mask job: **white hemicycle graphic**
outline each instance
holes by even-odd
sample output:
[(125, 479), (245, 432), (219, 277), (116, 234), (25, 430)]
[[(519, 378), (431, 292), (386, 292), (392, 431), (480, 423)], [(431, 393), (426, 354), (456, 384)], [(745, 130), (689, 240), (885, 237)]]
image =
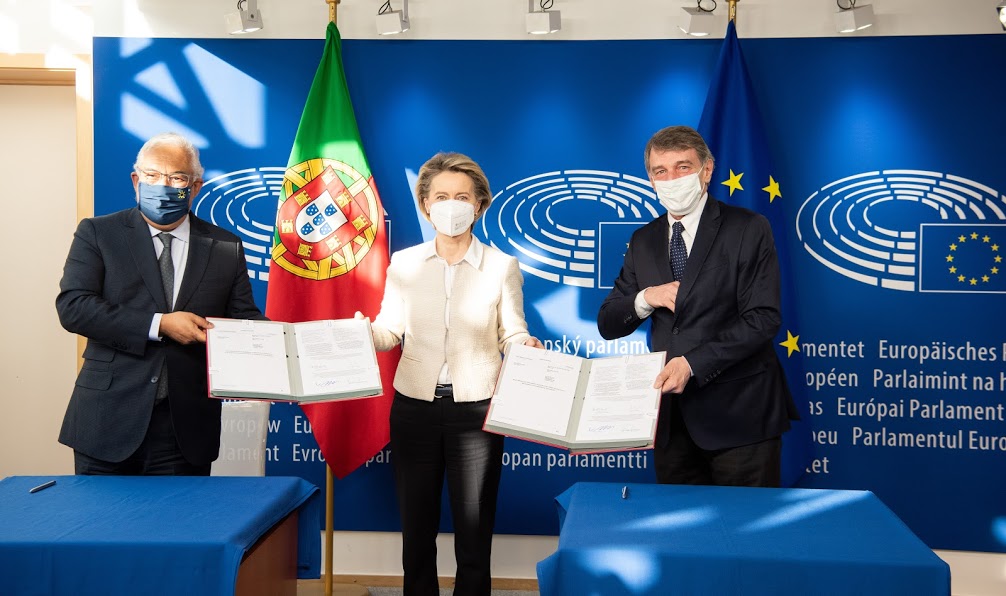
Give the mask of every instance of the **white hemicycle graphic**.
[(286, 167), (261, 167), (238, 170), (214, 176), (205, 182), (201, 194), (191, 209), (196, 215), (238, 235), (243, 243), (250, 278), (268, 282), (270, 254), (274, 235), (275, 219)]
[(921, 232), (925, 224), (944, 223), (967, 223), (1000, 224), (1006, 220), (1006, 198), (994, 189), (974, 181), (950, 174), (918, 170), (899, 169), (859, 173), (831, 182), (809, 196), (799, 209), (796, 220), (796, 230), (800, 242), (814, 259), (837, 273), (865, 284), (896, 290), (913, 292), (919, 289), (921, 253)]
[(483, 236), (495, 247), (518, 258), (522, 270), (527, 274), (559, 284), (588, 288), (603, 288), (614, 279), (600, 279), (600, 254), (607, 225), (631, 225), (633, 229), (653, 219), (663, 212), (648, 181), (634, 176), (599, 170), (564, 170), (537, 174), (512, 183), (496, 195), (488, 212), (480, 220)]

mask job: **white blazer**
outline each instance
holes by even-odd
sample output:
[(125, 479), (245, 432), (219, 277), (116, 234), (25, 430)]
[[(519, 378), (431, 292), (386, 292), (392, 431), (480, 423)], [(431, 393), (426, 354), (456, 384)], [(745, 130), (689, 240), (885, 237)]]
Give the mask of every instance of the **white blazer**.
[(380, 313), (372, 324), (376, 349), (386, 351), (401, 343), (402, 354), (394, 380), (394, 389), (407, 396), (432, 402), (440, 371), (446, 361), (450, 371), (455, 401), (461, 402), (490, 399), (501, 365), (501, 355), (509, 343), (521, 343), (530, 337), (524, 317), (522, 290), (523, 279), (516, 259), (490, 246), (482, 245), (482, 255), (477, 268), (465, 259), (460, 262), (455, 271), (449, 307), (450, 331), (448, 335), (444, 314), (448, 304), (445, 283), (445, 261), (437, 257), (432, 241), (393, 253), (387, 273), (385, 291)]

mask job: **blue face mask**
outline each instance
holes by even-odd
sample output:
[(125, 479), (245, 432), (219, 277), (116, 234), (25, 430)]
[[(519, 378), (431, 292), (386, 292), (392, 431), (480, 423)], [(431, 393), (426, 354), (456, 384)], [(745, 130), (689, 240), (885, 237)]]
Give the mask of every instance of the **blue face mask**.
[(138, 185), (139, 193), (139, 209), (149, 220), (159, 225), (169, 225), (178, 221), (186, 215), (189, 209), (190, 197), (190, 187), (182, 188), (176, 188), (164, 185), (149, 185), (140, 181)]

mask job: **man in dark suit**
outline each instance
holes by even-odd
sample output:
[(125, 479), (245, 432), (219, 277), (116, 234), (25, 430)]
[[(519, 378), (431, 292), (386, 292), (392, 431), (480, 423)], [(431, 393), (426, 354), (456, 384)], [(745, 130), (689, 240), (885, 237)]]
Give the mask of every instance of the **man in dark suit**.
[(207, 397), (206, 330), (212, 326), (205, 317), (264, 318), (254, 303), (241, 241), (234, 235), (189, 214), (190, 204), (201, 188), (203, 171), (196, 148), (183, 137), (172, 133), (155, 136), (140, 148), (132, 176), (138, 207), (81, 221), (74, 235), (55, 304), (63, 328), (88, 338), (83, 360), (58, 439), (74, 450), (75, 471), (79, 474), (208, 475), (219, 449), (221, 403)]
[(669, 213), (647, 224), (632, 235), (619, 276), (600, 309), (597, 328), (605, 339), (625, 337), (649, 317), (651, 324), (651, 350), (667, 352), (668, 361), (654, 382), (663, 392), (654, 451), (657, 480), (662, 483), (773, 486), (780, 484), (781, 435), (798, 416), (772, 341), (781, 324), (779, 267), (770, 225), (762, 215), (722, 203), (706, 194), (715, 162), (702, 137), (691, 128), (676, 125), (655, 133), (643, 153), (646, 170), (658, 198)]

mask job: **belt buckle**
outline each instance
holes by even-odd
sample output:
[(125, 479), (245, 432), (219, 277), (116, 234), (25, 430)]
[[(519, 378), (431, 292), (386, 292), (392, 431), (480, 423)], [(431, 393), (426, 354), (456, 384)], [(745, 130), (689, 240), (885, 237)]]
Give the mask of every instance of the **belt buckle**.
[(435, 398), (448, 397), (453, 397), (453, 389), (452, 385), (437, 384), (435, 388), (434, 395)]

